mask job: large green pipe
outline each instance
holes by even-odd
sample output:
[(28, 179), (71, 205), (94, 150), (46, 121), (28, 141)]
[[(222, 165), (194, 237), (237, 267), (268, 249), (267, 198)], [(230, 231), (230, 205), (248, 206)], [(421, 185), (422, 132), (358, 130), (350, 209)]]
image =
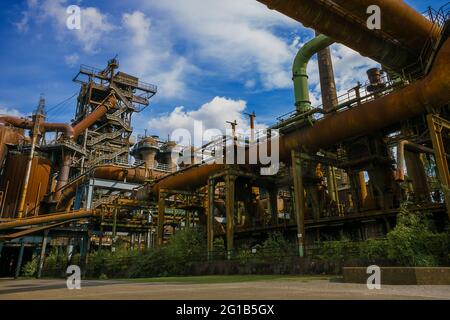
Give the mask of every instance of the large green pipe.
[(309, 94), (309, 90), (307, 70), (307, 66), (313, 55), (334, 43), (334, 40), (324, 35), (319, 35), (305, 44), (296, 55), (293, 66), (293, 76), (295, 100), (295, 105), (298, 112), (303, 112), (307, 111), (311, 108), (311, 104)]

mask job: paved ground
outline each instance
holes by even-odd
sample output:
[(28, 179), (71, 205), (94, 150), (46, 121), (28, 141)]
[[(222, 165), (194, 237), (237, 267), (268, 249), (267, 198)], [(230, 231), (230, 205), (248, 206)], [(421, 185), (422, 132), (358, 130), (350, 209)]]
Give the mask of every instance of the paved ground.
[(4, 279), (0, 280), (0, 300), (11, 299), (86, 299), (91, 300), (114, 299), (146, 300), (159, 299), (178, 299), (182, 300), (211, 299), (225, 300), (254, 299), (270, 300), (305, 299), (450, 299), (450, 286), (383, 286), (381, 290), (368, 290), (365, 285), (341, 283), (335, 281), (311, 279), (307, 280), (295, 277), (270, 280), (206, 284), (186, 283), (142, 282), (105, 280), (107, 281), (87, 280), (82, 282), (82, 290), (67, 290), (65, 280), (20, 280)]

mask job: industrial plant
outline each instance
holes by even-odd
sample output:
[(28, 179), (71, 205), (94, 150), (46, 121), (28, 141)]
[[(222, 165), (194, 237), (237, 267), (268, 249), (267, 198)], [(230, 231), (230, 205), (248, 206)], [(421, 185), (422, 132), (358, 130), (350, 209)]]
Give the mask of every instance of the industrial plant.
[[(63, 247), (71, 254), (79, 254), (82, 265), (88, 263), (89, 252), (100, 250), (116, 250), (118, 244), (129, 250), (149, 250), (167, 245), (178, 231), (196, 226), (206, 232), (205, 259), (215, 259), (215, 241), (222, 238), (225, 250), (224, 260), (231, 259), (235, 250), (242, 245), (255, 246), (274, 232), (279, 232), (296, 244), (299, 258), (308, 256), (308, 247), (320, 241), (346, 238), (355, 241), (384, 237), (394, 227), (402, 204), (408, 201), (411, 210), (430, 213), (440, 232), (448, 229), (450, 216), (450, 74), (449, 5), (429, 10), (422, 15), (402, 1), (357, 0), (257, 0), (267, 6), (267, 10), (275, 10), (315, 30), (317, 36), (302, 46), (292, 63), (292, 86), (295, 98), (293, 110), (274, 119), (263, 133), (254, 128), (258, 112), (248, 114), (249, 134), (239, 134), (239, 124), (228, 118), (231, 134), (216, 137), (202, 146), (182, 145), (173, 139), (149, 134), (134, 136), (132, 124), (134, 116), (149, 106), (158, 88), (121, 69), (119, 58), (112, 58), (99, 68), (82, 65), (73, 79), (80, 87), (71, 123), (53, 123), (46, 120), (47, 107), (44, 97), (39, 98), (31, 118), (0, 115), (0, 276), (20, 277), (25, 262), (37, 257), (40, 276), (50, 247)], [(381, 67), (368, 70), (366, 83), (356, 83), (340, 96), (337, 92), (330, 46), (335, 43), (342, 44), (379, 63)], [(318, 62), (321, 92), (321, 105), (313, 105), (310, 98), (307, 65)], [(382, 28), (371, 30), (366, 25), (366, 7), (377, 4), (383, 12)], [(233, 162), (240, 151), (246, 161), (259, 151), (277, 153), (279, 160), (275, 170), (260, 157), (239, 165)], [(269, 147), (273, 139), (277, 139), (277, 151)]]

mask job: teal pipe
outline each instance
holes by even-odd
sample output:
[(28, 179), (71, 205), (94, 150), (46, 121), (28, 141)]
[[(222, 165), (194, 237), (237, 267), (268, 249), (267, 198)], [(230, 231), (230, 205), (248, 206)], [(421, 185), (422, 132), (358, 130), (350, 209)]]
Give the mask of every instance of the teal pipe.
[(309, 90), (307, 70), (307, 66), (313, 55), (334, 43), (334, 40), (326, 36), (321, 34), (308, 42), (300, 49), (295, 58), (293, 65), (293, 76), (295, 100), (295, 105), (298, 112), (305, 112), (311, 109), (311, 104), (309, 94)]

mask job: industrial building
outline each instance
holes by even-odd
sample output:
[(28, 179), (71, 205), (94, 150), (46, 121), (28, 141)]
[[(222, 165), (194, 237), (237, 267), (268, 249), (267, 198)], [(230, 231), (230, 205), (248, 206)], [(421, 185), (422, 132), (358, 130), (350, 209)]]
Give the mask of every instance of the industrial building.
[[(158, 88), (120, 70), (119, 61), (111, 58), (104, 70), (82, 65), (73, 80), (81, 85), (71, 124), (46, 122), (45, 100), (41, 98), (31, 119), (5, 115), (0, 116), (0, 276), (19, 275), (23, 263), (33, 255), (39, 255), (41, 268), (49, 246), (63, 246), (80, 253), (85, 258), (88, 252), (104, 246), (113, 249), (119, 237), (130, 248), (150, 248), (164, 245), (177, 230), (194, 225), (202, 226), (207, 232), (207, 253), (211, 255), (215, 238), (223, 237), (229, 257), (238, 244), (255, 244), (273, 231), (279, 231), (298, 242), (299, 255), (304, 256), (306, 247), (316, 241), (346, 237), (356, 241), (383, 236), (394, 226), (401, 204), (409, 199), (415, 211), (431, 212), (441, 231), (448, 227), (450, 216), (449, 132), (450, 126), (450, 39), (449, 6), (430, 10), (424, 14), (417, 12), (402, 1), (362, 0), (258, 0), (269, 7), (316, 30), (316, 37), (302, 47), (293, 62), (293, 82), (295, 110), (274, 120), (270, 129), (279, 131), (279, 169), (275, 175), (260, 175), (261, 168), (267, 167), (260, 158), (253, 165), (203, 161), (208, 154), (225, 158), (227, 152), (236, 153), (240, 147), (246, 156), (262, 147), (273, 136), (239, 136), (235, 131), (236, 122), (232, 123), (233, 135), (220, 137), (199, 148), (178, 146), (176, 142), (146, 135), (133, 142), (132, 117), (149, 105)], [(334, 43), (340, 43), (378, 62), (383, 67), (367, 70), (367, 83), (357, 83), (342, 96), (337, 95), (330, 47)], [(322, 105), (313, 107), (309, 99), (307, 65), (314, 54), (318, 54)], [(377, 4), (383, 12), (383, 29), (368, 30), (366, 7)], [(217, 146), (232, 145), (231, 151), (218, 150)], [(253, 130), (254, 113), (248, 116)]]

